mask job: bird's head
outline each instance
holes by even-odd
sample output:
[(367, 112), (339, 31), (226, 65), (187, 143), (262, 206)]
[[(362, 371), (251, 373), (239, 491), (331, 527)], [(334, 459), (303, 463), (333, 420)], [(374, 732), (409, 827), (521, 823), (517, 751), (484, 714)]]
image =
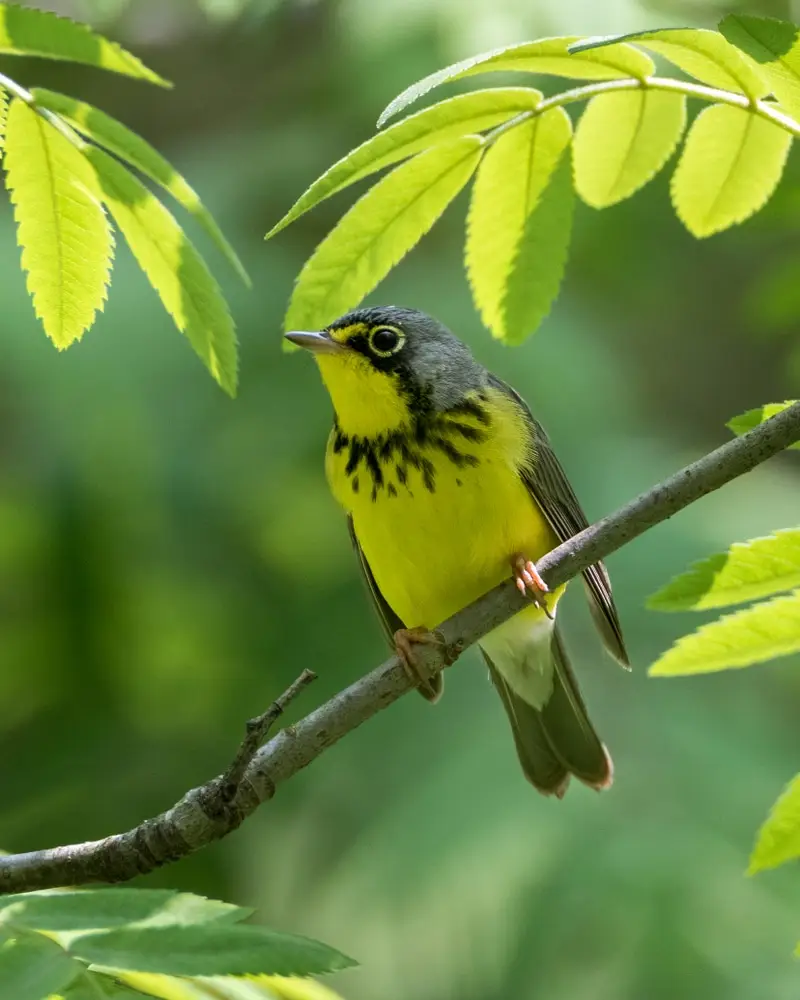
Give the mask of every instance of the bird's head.
[(442, 324), (423, 312), (391, 306), (354, 310), (318, 332), (291, 332), (286, 334), (287, 339), (313, 353), (332, 400), (340, 427), (347, 433), (367, 437), (393, 430), (433, 412), (441, 412), (458, 405), (470, 394), (483, 387), (487, 379), (486, 371), (472, 357), (467, 347)]

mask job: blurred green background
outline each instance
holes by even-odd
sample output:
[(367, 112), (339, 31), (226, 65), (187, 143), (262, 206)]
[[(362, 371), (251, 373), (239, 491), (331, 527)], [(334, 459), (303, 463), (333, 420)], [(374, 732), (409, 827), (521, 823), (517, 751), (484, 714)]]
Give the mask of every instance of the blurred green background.
[[(54, 64), (6, 62), (15, 77), (94, 101), (150, 139), (195, 184), (246, 261), (256, 286), (248, 294), (199, 236), (232, 303), (242, 342), (242, 390), (234, 403), (217, 388), (175, 329), (121, 244), (107, 309), (82, 343), (59, 356), (38, 327), (26, 294), (7, 200), (0, 209), (0, 797), (0, 845), (18, 851), (99, 837), (137, 824), (225, 766), (245, 724), (306, 666), (321, 676), (293, 711), (303, 713), (377, 663), (386, 653), (321, 468), (330, 407), (309, 358), (281, 354), (281, 317), (301, 263), (353, 198), (352, 192), (326, 203), (268, 244), (262, 236), (317, 173), (371, 133), (379, 110), (406, 84), (447, 62), (492, 46), (552, 34), (595, 34), (679, 24), (710, 26), (728, 9), (800, 18), (800, 3), (549, 0), (341, 0), (334, 2), (248, 0), (87, 0), (44, 5), (92, 21), (177, 83), (169, 94), (101, 72)], [(233, 837), (141, 883), (176, 886), (255, 906), (269, 925), (322, 938), (361, 960), (363, 967), (332, 982), (350, 1000), (546, 998), (550, 1000), (780, 1000), (797, 997), (800, 878), (795, 868), (748, 879), (743, 875), (756, 827), (798, 765), (798, 661), (689, 680), (647, 680), (647, 663), (698, 617), (648, 614), (643, 599), (689, 561), (736, 541), (797, 523), (800, 473), (791, 458), (775, 461), (691, 508), (609, 560), (636, 670), (627, 676), (602, 656), (579, 599), (568, 600), (568, 637), (594, 717), (616, 757), (617, 784), (604, 796), (576, 786), (562, 803), (537, 797), (522, 779), (502, 709), (473, 653), (448, 673), (446, 698), (434, 709), (410, 696), (355, 733), (290, 783)], [(778, 194), (756, 220), (704, 243), (689, 238), (668, 206), (668, 172), (629, 202), (600, 214), (581, 206), (566, 283), (557, 307), (535, 338), (513, 351), (492, 342), (472, 310), (462, 264), (464, 197), (371, 298), (430, 310), (471, 343), (479, 357), (523, 392), (548, 429), (591, 519), (600, 516), (727, 438), (723, 422), (740, 410), (800, 393), (800, 250), (800, 160), (793, 158)]]

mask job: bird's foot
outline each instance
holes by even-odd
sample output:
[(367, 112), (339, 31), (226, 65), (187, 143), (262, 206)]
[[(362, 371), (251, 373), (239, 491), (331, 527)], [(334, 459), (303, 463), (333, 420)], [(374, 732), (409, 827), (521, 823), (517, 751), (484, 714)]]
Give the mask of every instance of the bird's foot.
[(553, 619), (553, 615), (547, 607), (546, 596), (549, 592), (549, 588), (539, 573), (534, 562), (526, 558), (521, 554), (517, 554), (511, 557), (511, 566), (515, 584), (522, 594), (529, 597), (536, 606), (543, 611), (548, 618)]
[(442, 635), (422, 627), (416, 627), (408, 629), (399, 629), (394, 634), (395, 650), (407, 674), (414, 685), (425, 698), (432, 703), (437, 701), (441, 695), (443, 687), (443, 678), (441, 672), (430, 670), (425, 663), (421, 663), (415, 652), (414, 647), (420, 645), (431, 645), (446, 649), (445, 641)]

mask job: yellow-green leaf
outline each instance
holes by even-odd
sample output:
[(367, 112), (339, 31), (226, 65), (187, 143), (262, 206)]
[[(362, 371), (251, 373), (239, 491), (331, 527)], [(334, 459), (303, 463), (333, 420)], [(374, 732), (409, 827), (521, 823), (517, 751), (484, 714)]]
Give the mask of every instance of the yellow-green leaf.
[(800, 651), (800, 590), (788, 595), (775, 598), (723, 617), (681, 638), (653, 664), (649, 672), (651, 676), (675, 676), (713, 672), (731, 668), (743, 667)]
[(702, 610), (732, 605), (758, 599), (800, 587), (800, 528), (778, 531), (772, 535), (732, 545), (728, 551), (697, 562), (648, 599), (647, 606), (652, 609), (665, 611)]
[[(468, 217), (465, 262), (475, 304), (484, 322), (496, 337), (508, 340), (522, 339), (523, 331), (508, 324), (506, 295), (509, 281), (530, 216), (535, 212), (571, 139), (571, 122), (564, 109), (556, 108), (515, 127), (501, 136), (487, 152), (478, 171), (472, 193)], [(557, 261), (558, 248), (554, 245), (537, 264), (543, 271)]]
[(767, 81), (771, 89), (785, 110), (796, 118), (800, 117), (800, 32), (795, 24), (776, 19), (731, 13), (720, 22), (719, 29), (728, 41), (749, 55), (759, 66), (760, 71)]
[(319, 329), (358, 304), (420, 239), (432, 226), (447, 206), (467, 182), (478, 165), (483, 149), (483, 140), (477, 136), (467, 136), (422, 153), (396, 168), (374, 186), (351, 208), (317, 248), (300, 273), (286, 316), (286, 329)]
[(79, 131), (132, 165), (164, 188), (186, 209), (192, 213), (246, 284), (250, 284), (249, 276), (235, 252), (222, 233), (210, 212), (204, 207), (198, 194), (161, 154), (145, 140), (112, 117), (92, 106), (61, 94), (36, 87), (32, 92), (38, 105), (58, 114)]
[(461, 95), (438, 103), (406, 118), (368, 140), (332, 166), (309, 187), (287, 213), (266, 235), (270, 238), (322, 201), (358, 180), (412, 155), (448, 140), (471, 133), (476, 133), (500, 124), (520, 113), (534, 110), (543, 95), (532, 88), (494, 88)]
[(576, 79), (605, 80), (629, 77), (644, 79), (654, 73), (654, 64), (645, 54), (626, 44), (612, 45), (585, 52), (570, 53), (570, 46), (579, 41), (579, 35), (570, 37), (548, 38), (497, 49), (459, 61), (428, 76), (407, 88), (386, 107), (378, 119), (379, 127), (428, 92), (446, 82), (488, 72), (530, 72)]
[(788, 861), (800, 858), (800, 773), (792, 781), (774, 804), (767, 819), (761, 827), (749, 864), (748, 871), (751, 875), (763, 870), (774, 868)]
[[(743, 434), (786, 409), (797, 401), (792, 399), (781, 403), (771, 403), (745, 412), (731, 419), (726, 425), (737, 435)], [(790, 449), (800, 450), (800, 441), (789, 446)]]
[(95, 168), (101, 188), (101, 195), (138, 262), (180, 331), (184, 333), (217, 382), (231, 395), (235, 395), (237, 376), (237, 348), (233, 322), (218, 286), (202, 258), (169, 212), (151, 192), (116, 160), (104, 151), (94, 146), (87, 154)]
[(144, 994), (164, 1000), (341, 1000), (338, 994), (318, 981), (308, 978), (264, 975), (243, 977), (221, 976), (209, 976), (200, 978), (167, 976), (158, 974), (117, 971), (114, 977), (129, 986), (141, 990)]
[(18, 98), (13, 98), (9, 108), (6, 139), (6, 178), (18, 227), (18, 241), (22, 249), (22, 265), (27, 273), (27, 287), (32, 297), (35, 311), (55, 346), (62, 350), (84, 333), (103, 306), (112, 262), (113, 236), (101, 203), (96, 177), (84, 154), (77, 146)]
[(655, 176), (675, 149), (686, 125), (686, 98), (678, 93), (642, 89), (598, 95), (590, 101), (579, 122), (576, 132), (574, 146), (575, 183), (577, 192), (586, 203), (599, 209), (626, 199)]
[(744, 109), (716, 104), (704, 109), (695, 120), (688, 134), (684, 150), (672, 180), (672, 201), (678, 216), (690, 232), (698, 238), (709, 236), (744, 220), (764, 206), (780, 179), (791, 144), (791, 136), (780, 127)]
[(0, 86), (0, 159), (2, 156), (2, 152), (4, 147), (8, 108), (8, 98), (4, 89)]
[(135, 56), (117, 44), (92, 31), (87, 25), (73, 21), (50, 12), (11, 4), (0, 3), (0, 53), (11, 55), (27, 55), (83, 63), (140, 79), (166, 87), (172, 85), (146, 66)]
[(688, 28), (683, 29), (662, 29), (587, 40), (573, 47), (573, 51), (600, 51), (602, 47), (609, 45), (616, 46), (622, 42), (632, 42), (662, 56), (689, 75), (713, 87), (741, 92), (754, 99), (760, 98), (770, 91), (758, 65), (714, 30)]

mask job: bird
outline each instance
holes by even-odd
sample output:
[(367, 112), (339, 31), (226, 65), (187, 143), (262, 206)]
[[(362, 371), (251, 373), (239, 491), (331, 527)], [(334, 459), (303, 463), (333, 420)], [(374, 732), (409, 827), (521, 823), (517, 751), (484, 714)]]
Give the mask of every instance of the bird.
[[(562, 798), (572, 777), (599, 791), (613, 784), (613, 760), (592, 724), (567, 655), (556, 613), (565, 584), (550, 592), (535, 566), (543, 555), (587, 526), (588, 522), (546, 434), (520, 395), (477, 361), (467, 346), (439, 321), (418, 310), (396, 306), (356, 308), (322, 329), (286, 332), (288, 341), (313, 353), (335, 412), (325, 454), (326, 477), (333, 495), (344, 510), (359, 565), (387, 637), (421, 693), (428, 701), (437, 701), (443, 690), (443, 674), (421, 671), (414, 657), (418, 643), (437, 642), (436, 626), (510, 576), (530, 601), (525, 607), (478, 642), (509, 721), (524, 777), (541, 793)], [(606, 649), (624, 667), (629, 661), (607, 571), (599, 562), (582, 573), (592, 615)]]

